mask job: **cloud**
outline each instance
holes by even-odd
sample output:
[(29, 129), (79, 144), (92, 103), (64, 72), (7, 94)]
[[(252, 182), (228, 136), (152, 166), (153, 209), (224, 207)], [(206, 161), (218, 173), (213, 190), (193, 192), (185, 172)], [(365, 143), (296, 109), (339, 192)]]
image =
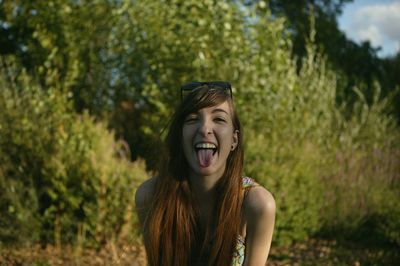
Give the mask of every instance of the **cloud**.
[(395, 51), (399, 51), (400, 45), (400, 1), (389, 3), (385, 3), (369, 5), (364, 6), (354, 11), (352, 18), (351, 26), (354, 36), (357, 41), (362, 41), (369, 40), (373, 46), (389, 46), (388, 48)]

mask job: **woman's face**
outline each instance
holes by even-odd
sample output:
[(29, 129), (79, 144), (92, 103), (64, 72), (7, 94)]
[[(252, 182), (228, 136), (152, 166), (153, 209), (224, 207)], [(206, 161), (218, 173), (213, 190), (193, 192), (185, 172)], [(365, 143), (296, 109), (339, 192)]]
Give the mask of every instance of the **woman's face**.
[(208, 176), (213, 175), (220, 177), (223, 175), (226, 165), (227, 158), (232, 149), (237, 147), (238, 141), (238, 133), (234, 128), (232, 120), (232, 113), (229, 103), (226, 101), (219, 105), (204, 108), (194, 113), (188, 114), (184, 121), (183, 128), (183, 148), (185, 156), (189, 164), (192, 175)]

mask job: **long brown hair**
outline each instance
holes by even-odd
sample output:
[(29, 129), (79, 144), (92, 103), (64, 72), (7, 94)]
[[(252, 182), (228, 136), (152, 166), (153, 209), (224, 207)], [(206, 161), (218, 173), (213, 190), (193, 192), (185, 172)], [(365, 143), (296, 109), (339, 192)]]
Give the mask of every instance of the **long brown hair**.
[[(235, 111), (232, 98), (228, 93), (221, 89), (213, 89), (206, 86), (190, 92), (178, 107), (172, 118), (166, 138), (166, 155), (163, 159), (163, 165), (159, 171), (159, 175), (156, 180), (155, 190), (149, 212), (145, 224), (145, 242), (149, 265), (184, 266), (194, 264), (204, 252), (208, 265), (230, 265), (241, 223), (241, 208), (243, 200), (242, 182), (243, 160), (243, 135), (239, 119)], [(201, 232), (199, 225), (199, 214), (188, 177), (189, 167), (183, 151), (182, 138), (183, 123), (186, 116), (203, 108), (217, 105), (228, 101), (232, 111), (232, 118), (234, 130), (239, 130), (238, 143), (236, 148), (228, 157), (225, 172), (217, 184), (216, 190), (217, 200), (214, 208), (217, 220), (215, 231), (209, 227), (205, 232)]]

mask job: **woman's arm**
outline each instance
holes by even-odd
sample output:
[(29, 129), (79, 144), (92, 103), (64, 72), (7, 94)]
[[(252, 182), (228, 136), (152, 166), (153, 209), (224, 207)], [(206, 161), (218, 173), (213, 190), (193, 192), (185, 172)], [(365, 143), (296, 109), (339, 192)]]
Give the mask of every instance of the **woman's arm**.
[(271, 193), (261, 186), (257, 186), (250, 189), (245, 201), (245, 214), (247, 222), (246, 229), (246, 248), (244, 266), (257, 266), (266, 265), (267, 260), (270, 249), (274, 227), (276, 210), (275, 201)]

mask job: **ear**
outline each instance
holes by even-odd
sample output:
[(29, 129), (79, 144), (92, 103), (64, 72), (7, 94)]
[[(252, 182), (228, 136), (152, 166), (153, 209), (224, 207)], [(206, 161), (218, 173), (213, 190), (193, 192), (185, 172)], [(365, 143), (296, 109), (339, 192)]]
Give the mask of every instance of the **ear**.
[(233, 133), (232, 140), (231, 151), (235, 150), (239, 142), (239, 132), (240, 134), (239, 130), (235, 130)]

